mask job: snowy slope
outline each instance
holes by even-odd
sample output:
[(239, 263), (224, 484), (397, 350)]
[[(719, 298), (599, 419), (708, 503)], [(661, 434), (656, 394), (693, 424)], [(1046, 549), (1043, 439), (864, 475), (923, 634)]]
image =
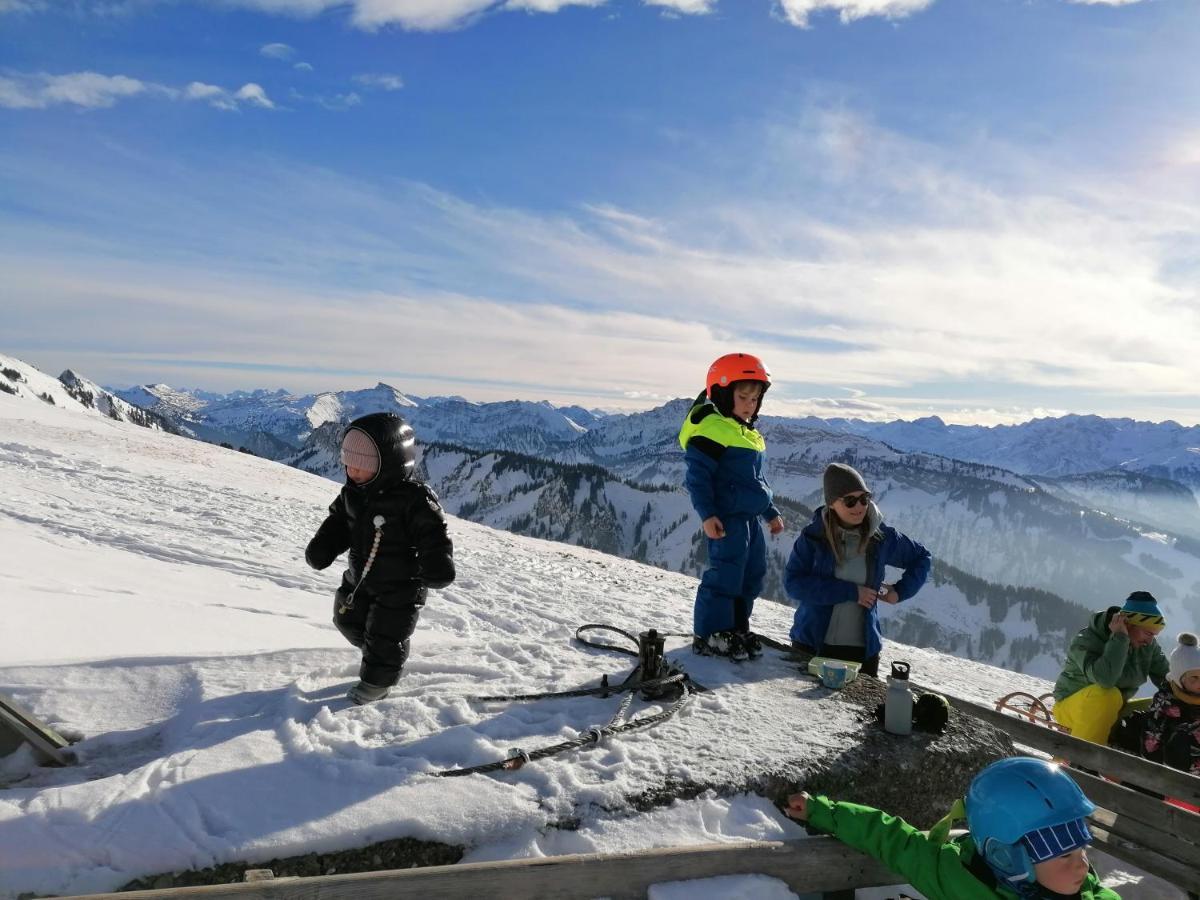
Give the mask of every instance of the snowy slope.
[[(476, 693), (560, 689), (626, 670), (621, 658), (576, 647), (568, 641), (577, 624), (601, 620), (634, 630), (650, 625), (683, 632), (689, 625), (695, 580), (587, 550), (510, 535), (453, 519), (460, 579), (430, 600), (405, 677), (393, 698), (362, 709), (331, 706), (352, 680), (358, 658), (328, 623), (335, 572), (315, 573), (303, 566), (302, 549), (336, 488), (325, 479), (217, 447), (0, 394), (0, 616), (0, 690), (76, 738), (77, 767), (33, 770), (21, 754), (4, 762), (0, 795), (0, 896), (108, 890), (138, 876), (235, 860), (252, 861), (408, 836), (465, 845), (470, 860), (801, 835), (762, 798), (705, 796), (649, 812), (605, 812), (648, 785), (716, 765), (736, 771), (803, 741), (814, 747), (840, 747), (847, 713), (808, 681), (796, 681), (797, 709), (782, 708), (765, 687), (795, 673), (773, 657), (742, 667), (691, 657), (674, 638), (669, 645), (696, 677), (716, 687), (667, 724), (595, 750), (550, 760), (500, 778), (432, 779), (430, 771), (496, 759), (515, 744), (537, 748), (610, 717), (614, 703), (599, 698), (496, 707), (467, 700)], [(923, 678), (980, 701), (1008, 689), (1046, 690), (1047, 682), (892, 644), (886, 653), (912, 657)], [(777, 635), (786, 630), (787, 611), (769, 606), (756, 613), (756, 627)], [(689, 887), (691, 898), (729, 896), (730, 885)], [(1144, 894), (1122, 888), (1127, 900), (1179, 896), (1148, 886)], [(580, 819), (574, 832), (547, 827), (567, 814)]]

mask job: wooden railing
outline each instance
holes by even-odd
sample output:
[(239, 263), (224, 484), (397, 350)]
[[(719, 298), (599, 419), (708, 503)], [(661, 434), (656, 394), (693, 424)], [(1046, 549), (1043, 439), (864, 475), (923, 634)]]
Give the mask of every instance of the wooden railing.
[(285, 878), (238, 884), (180, 888), (88, 896), (87, 900), (247, 900), (393, 900), (410, 897), (425, 900), (582, 900), (606, 896), (619, 900), (645, 900), (649, 886), (666, 882), (733, 875), (756, 874), (777, 877), (798, 893), (829, 893), (852, 897), (854, 888), (897, 884), (898, 877), (879, 862), (829, 837), (815, 837), (792, 841), (715, 844), (614, 854), (592, 854), (431, 867), (393, 871), (298, 878)]

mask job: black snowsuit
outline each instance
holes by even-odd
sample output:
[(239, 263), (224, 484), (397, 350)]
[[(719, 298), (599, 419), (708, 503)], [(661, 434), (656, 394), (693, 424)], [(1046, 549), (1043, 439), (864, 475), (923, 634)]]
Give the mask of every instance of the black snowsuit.
[[(399, 416), (380, 413), (361, 418), (350, 424), (370, 436), (380, 453), (380, 469), (374, 478), (361, 486), (348, 480), (306, 550), (307, 564), (319, 570), (329, 567), (339, 555), (349, 549), (348, 566), (335, 595), (334, 624), (351, 643), (362, 650), (361, 680), (375, 686), (395, 685), (409, 653), (410, 640), (429, 588), (444, 588), (454, 581), (453, 547), (436, 493), (423, 483), (412, 479), (412, 431)], [(378, 530), (373, 520), (382, 515), (378, 552), (364, 579), (363, 574)], [(352, 606), (344, 607), (353, 591)]]

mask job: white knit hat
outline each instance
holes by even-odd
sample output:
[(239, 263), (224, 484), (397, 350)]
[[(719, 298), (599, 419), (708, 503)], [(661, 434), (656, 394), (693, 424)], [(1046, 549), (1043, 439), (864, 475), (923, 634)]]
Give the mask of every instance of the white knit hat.
[(1181, 632), (1178, 637), (1178, 645), (1170, 655), (1168, 676), (1169, 680), (1177, 685), (1181, 684), (1183, 676), (1189, 672), (1200, 671), (1200, 648), (1196, 634), (1188, 632)]
[(344, 465), (369, 472), (374, 476), (378, 471), (380, 463), (380, 454), (374, 440), (365, 432), (357, 428), (349, 428), (346, 432), (341, 445), (341, 460)]

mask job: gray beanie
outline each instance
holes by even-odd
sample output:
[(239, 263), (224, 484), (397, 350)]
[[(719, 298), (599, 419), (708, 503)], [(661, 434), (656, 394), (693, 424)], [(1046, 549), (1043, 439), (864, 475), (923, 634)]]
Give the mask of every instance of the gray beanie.
[(827, 505), (848, 494), (858, 492), (865, 492), (869, 490), (861, 475), (851, 466), (840, 463), (832, 463), (825, 470), (823, 480), (824, 500)]
[(1177, 685), (1181, 684), (1183, 676), (1189, 672), (1200, 670), (1200, 649), (1197, 645), (1197, 637), (1194, 633), (1183, 632), (1178, 635), (1178, 645), (1169, 657), (1169, 666), (1168, 679)]

